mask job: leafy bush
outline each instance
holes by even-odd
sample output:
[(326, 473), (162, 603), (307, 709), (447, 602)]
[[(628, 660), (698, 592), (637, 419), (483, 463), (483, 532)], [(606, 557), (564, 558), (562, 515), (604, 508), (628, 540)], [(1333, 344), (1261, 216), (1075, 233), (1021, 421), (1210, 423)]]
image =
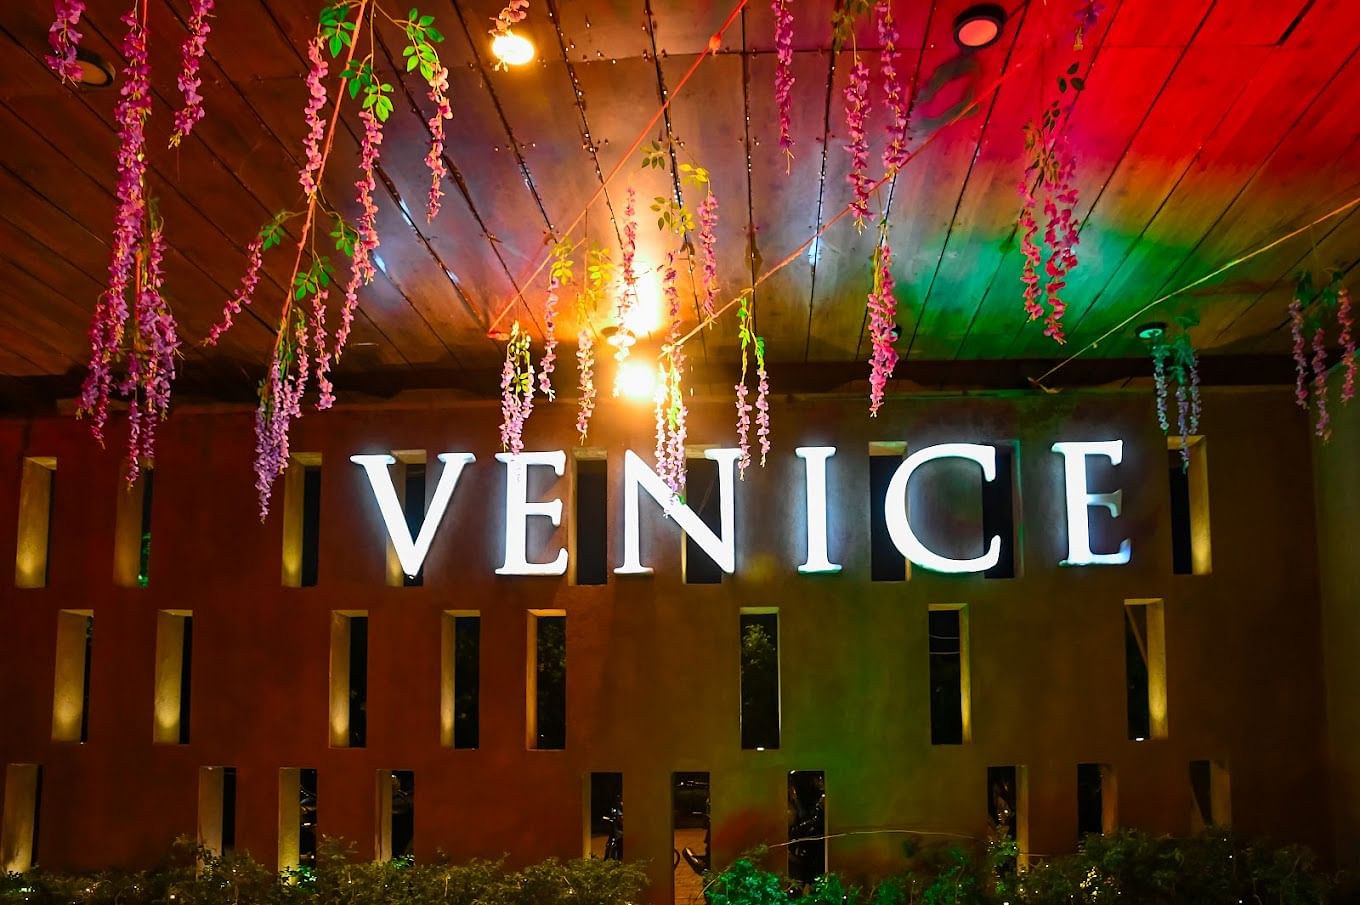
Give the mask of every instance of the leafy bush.
[(244, 855), (217, 856), (190, 843), (178, 843), (167, 864), (155, 871), (131, 872), (108, 871), (86, 876), (67, 876), (36, 870), (25, 875), (7, 874), (0, 881), (0, 905), (567, 905), (628, 905), (639, 901), (646, 879), (638, 866), (598, 860), (546, 861), (518, 871), (506, 870), (501, 862), (475, 861), (455, 866), (443, 858), (429, 864), (419, 864), (408, 858), (387, 862), (355, 861), (353, 847), (328, 839), (320, 847), (315, 868), (304, 867), (279, 875)]

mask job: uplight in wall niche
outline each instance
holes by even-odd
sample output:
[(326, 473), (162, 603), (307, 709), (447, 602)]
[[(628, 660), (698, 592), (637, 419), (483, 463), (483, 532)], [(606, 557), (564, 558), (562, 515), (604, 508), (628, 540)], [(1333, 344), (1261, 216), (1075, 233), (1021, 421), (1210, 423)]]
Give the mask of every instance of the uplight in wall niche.
[(15, 585), (19, 588), (41, 588), (47, 585), (51, 510), (56, 474), (56, 459), (52, 457), (27, 457), (23, 461), (20, 491), (18, 529), (15, 568)]

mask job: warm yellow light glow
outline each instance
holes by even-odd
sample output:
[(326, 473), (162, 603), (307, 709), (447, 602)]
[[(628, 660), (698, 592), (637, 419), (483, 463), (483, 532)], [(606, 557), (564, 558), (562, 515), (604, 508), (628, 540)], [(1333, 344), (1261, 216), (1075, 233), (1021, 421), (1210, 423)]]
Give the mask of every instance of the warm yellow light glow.
[(492, 42), (492, 52), (501, 62), (510, 65), (525, 65), (534, 58), (535, 52), (534, 45), (526, 38), (512, 31), (508, 31), (503, 34), (497, 35)]
[(620, 364), (616, 373), (614, 393), (636, 401), (649, 401), (653, 399), (656, 386), (656, 375), (651, 365), (644, 362), (630, 360)]
[(640, 256), (634, 264), (634, 277), (635, 297), (629, 310), (623, 319), (623, 325), (635, 335), (640, 336), (648, 335), (659, 329), (663, 321), (663, 296), (660, 273)]

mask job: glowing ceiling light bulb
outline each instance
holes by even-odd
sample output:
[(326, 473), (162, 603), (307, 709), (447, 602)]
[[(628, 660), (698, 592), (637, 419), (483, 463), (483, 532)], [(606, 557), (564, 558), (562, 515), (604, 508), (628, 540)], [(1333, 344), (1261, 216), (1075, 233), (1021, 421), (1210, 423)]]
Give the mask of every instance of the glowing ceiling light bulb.
[(507, 31), (494, 37), (492, 44), (492, 52), (503, 64), (516, 66), (526, 64), (534, 58), (535, 52), (534, 45), (527, 38), (512, 31)]
[(652, 367), (641, 361), (628, 361), (620, 364), (616, 372), (614, 394), (638, 401), (653, 401), (656, 389), (656, 375)]

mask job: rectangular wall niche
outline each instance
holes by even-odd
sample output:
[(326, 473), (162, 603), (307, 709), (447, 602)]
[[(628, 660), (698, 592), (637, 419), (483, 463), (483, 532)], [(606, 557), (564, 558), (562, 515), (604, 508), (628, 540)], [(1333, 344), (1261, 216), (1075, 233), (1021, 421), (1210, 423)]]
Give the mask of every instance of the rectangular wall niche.
[(788, 774), (789, 829), (788, 864), (788, 876), (801, 884), (811, 884), (826, 871), (826, 800), (825, 775), (823, 771), (793, 771)]
[(1019, 852), (1017, 862), (1000, 865), (1002, 876), (1014, 876), (1016, 869), (1026, 864), (1029, 849), (1027, 769), (1023, 766), (1005, 765), (988, 767), (986, 779), (987, 811), (990, 824), (995, 831), (1015, 841)]
[(621, 861), (623, 856), (623, 774), (619, 772), (593, 772), (588, 775), (586, 793), (586, 811), (584, 849), (584, 857), (597, 859)]
[(1189, 763), (1189, 774), (1192, 797), (1191, 828), (1193, 832), (1199, 832), (1211, 826), (1231, 826), (1231, 786), (1228, 766), (1221, 761), (1197, 760)]
[(314, 866), (317, 846), (317, 770), (308, 768), (282, 768), (279, 772), (278, 859), (278, 871), (283, 872), (293, 871), (302, 866)]
[(290, 466), (285, 473), (284, 489), (282, 559), (282, 584), (287, 587), (311, 587), (317, 585), (319, 562), (320, 498), (322, 454), (301, 452), (290, 454)]
[(63, 610), (58, 615), (54, 680), (52, 738), (54, 742), (87, 742), (88, 736), (91, 656), (93, 637), (93, 613), (89, 610)]
[(931, 742), (936, 745), (961, 744), (971, 741), (971, 690), (968, 612), (966, 605), (945, 605), (930, 605), (928, 612), (928, 632)]
[(146, 587), (149, 582), (149, 560), (151, 549), (154, 471), (143, 467), (137, 480), (130, 486), (123, 480), (120, 473), (116, 511), (114, 549), (114, 583), (121, 587)]
[(1117, 826), (1117, 787), (1114, 767), (1108, 764), (1086, 763), (1077, 765), (1076, 787), (1077, 791), (1077, 835), (1079, 841), (1092, 834), (1105, 834), (1113, 832)]
[(574, 517), (568, 525), (569, 539), (572, 554), (569, 559), (570, 581), (576, 585), (603, 585), (607, 583), (608, 571), (608, 474), (606, 454), (604, 449), (590, 448), (573, 450), (574, 486)]
[(27, 457), (23, 459), (20, 490), (15, 569), (15, 587), (20, 588), (44, 588), (48, 581), (52, 510), (55, 488), (57, 460), (53, 457)]
[(22, 873), (31, 869), (38, 861), (39, 821), (41, 806), (42, 767), (35, 764), (8, 764), (6, 770), (4, 791), (3, 822), (0, 826), (0, 870), (11, 873)]
[(479, 719), (480, 689), (479, 672), (480, 650), (480, 614), (475, 611), (448, 611), (443, 614), (441, 624), (441, 693), (440, 712), (441, 744), (446, 747), (475, 750), (479, 745)]
[(781, 732), (781, 697), (779, 651), (779, 618), (777, 608), (742, 608), (740, 615), (740, 687), (741, 707), (740, 720), (742, 749), (760, 751), (779, 748)]
[[(691, 447), (686, 449), (686, 500), (699, 519), (716, 534), (721, 532), (721, 501), (719, 489), (719, 467), (716, 461), (705, 458), (702, 447)], [(681, 557), (684, 582), (688, 584), (720, 584), (724, 574), (721, 567), (688, 535), (683, 535)]]
[(410, 770), (381, 771), (377, 772), (377, 826), (375, 850), (377, 859), (383, 861), (409, 857), (413, 855), (415, 820), (415, 773)]
[(207, 850), (220, 857), (230, 853), (235, 850), (237, 770), (233, 767), (200, 767), (199, 774), (198, 842)]
[(1209, 575), (1212, 570), (1212, 553), (1209, 506), (1207, 440), (1200, 435), (1188, 438), (1189, 458), (1188, 468), (1181, 454), (1182, 440), (1179, 436), (1168, 438), (1168, 466), (1172, 538), (1173, 570), (1175, 574)]
[(869, 492), (868, 509), (870, 516), (870, 571), (872, 581), (904, 581), (910, 577), (910, 564), (896, 547), (888, 531), (885, 514), (885, 500), (887, 488), (906, 453), (905, 443), (896, 442), (875, 442), (869, 444)]
[(677, 772), (672, 775), (671, 807), (672, 847), (679, 857), (673, 872), (673, 901), (678, 905), (701, 905), (705, 902), (703, 874), (711, 867), (711, 795), (710, 774), (706, 772)]
[(529, 610), (526, 663), (526, 718), (527, 748), (539, 750), (558, 750), (566, 748), (567, 688), (566, 614), (564, 610)]
[[(394, 450), (391, 454), (397, 461), (390, 468), (393, 485), (411, 537), (416, 537), (424, 520), (429, 495), (433, 490), (433, 485), (426, 481), (427, 455), (425, 450)], [(423, 585), (423, 567), (417, 575), (409, 576), (404, 573), (395, 549), (389, 537), (386, 547), (387, 585), (394, 587), (417, 587)]]
[(187, 744), (189, 740), (190, 720), (193, 632), (193, 614), (188, 610), (162, 610), (157, 613), (157, 623), (155, 665), (153, 741), (159, 744)]
[(1166, 738), (1167, 734), (1166, 657), (1163, 601), (1159, 600), (1129, 600), (1124, 605), (1127, 700), (1127, 729), (1129, 739), (1137, 741)]
[(368, 665), (368, 640), (369, 622), (367, 611), (333, 611), (331, 620), (330, 679), (330, 743), (332, 747), (359, 748), (366, 746)]

